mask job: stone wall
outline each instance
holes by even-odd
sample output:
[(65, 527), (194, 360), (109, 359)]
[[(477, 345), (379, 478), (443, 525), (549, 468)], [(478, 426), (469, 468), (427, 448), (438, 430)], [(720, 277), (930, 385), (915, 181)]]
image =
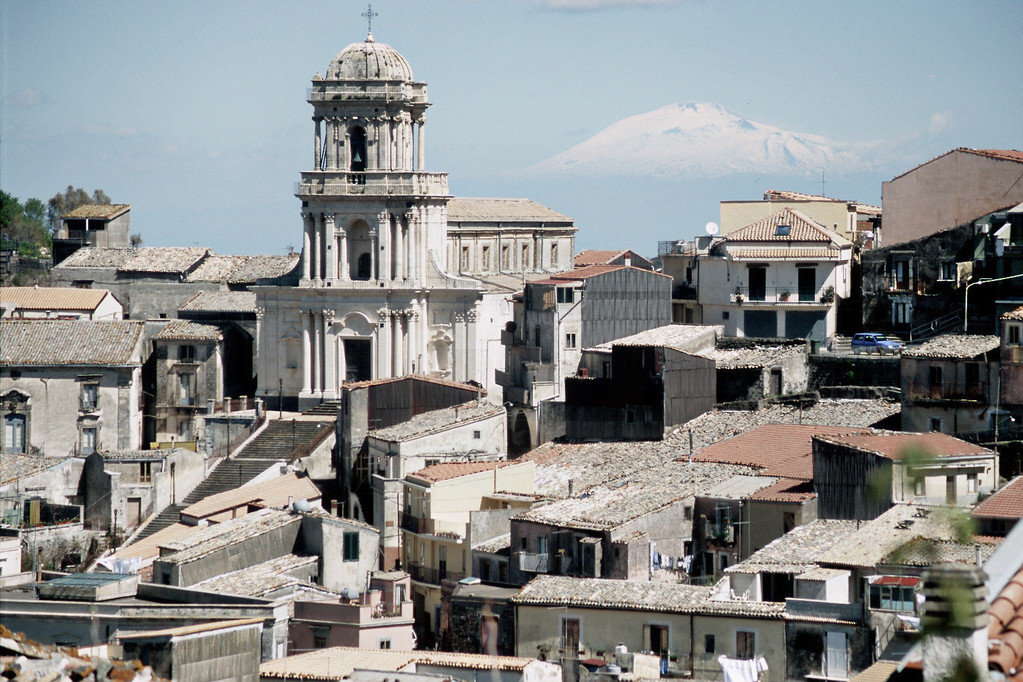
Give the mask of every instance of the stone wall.
[(856, 356), (852, 357), (816, 355), (809, 358), (809, 366), (808, 391), (830, 386), (864, 386), (895, 387), (901, 386), (901, 360), (898, 356), (888, 357), (878, 357)]

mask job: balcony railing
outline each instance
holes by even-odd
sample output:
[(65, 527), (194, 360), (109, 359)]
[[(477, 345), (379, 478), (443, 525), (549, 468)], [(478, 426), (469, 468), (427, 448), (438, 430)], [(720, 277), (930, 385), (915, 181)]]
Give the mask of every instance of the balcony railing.
[(520, 571), (532, 573), (548, 573), (550, 569), (550, 558), (548, 554), (544, 553), (537, 553), (519, 552), (519, 565)]
[(414, 581), (435, 585), (439, 585), (444, 580), (458, 581), (466, 576), (463, 572), (452, 571), (446, 568), (438, 568), (430, 567), (419, 564), (408, 564), (407, 569), (409, 574)]
[(400, 528), (407, 531), (419, 534), (427, 532), (427, 519), (406, 512), (402, 512), (400, 518)]
[(733, 296), (733, 300), (741, 295), (743, 302), (756, 303), (789, 304), (826, 303), (821, 300), (822, 291), (818, 289), (778, 287), (738, 287)]
[(301, 181), (295, 188), (296, 195), (304, 196), (311, 195), (407, 195), (411, 194), (439, 196), (448, 194), (447, 174), (443, 173), (433, 173), (414, 171), (399, 172), (383, 171), (336, 171), (315, 171), (303, 172)]
[(958, 400), (983, 401), (986, 397), (988, 387), (986, 383), (980, 383), (968, 385), (957, 382), (949, 382), (935, 383), (910, 381), (908, 388), (909, 398), (915, 400)]

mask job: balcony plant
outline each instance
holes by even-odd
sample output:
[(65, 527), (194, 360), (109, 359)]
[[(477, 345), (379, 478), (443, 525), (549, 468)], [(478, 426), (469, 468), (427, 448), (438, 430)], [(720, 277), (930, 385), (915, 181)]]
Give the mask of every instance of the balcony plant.
[(822, 293), (819, 302), (829, 304), (833, 302), (835, 298), (835, 290), (834, 286), (828, 286)]
[(779, 296), (780, 300), (785, 301), (789, 299), (791, 295), (790, 291), (786, 290), (786, 291), (781, 292)]

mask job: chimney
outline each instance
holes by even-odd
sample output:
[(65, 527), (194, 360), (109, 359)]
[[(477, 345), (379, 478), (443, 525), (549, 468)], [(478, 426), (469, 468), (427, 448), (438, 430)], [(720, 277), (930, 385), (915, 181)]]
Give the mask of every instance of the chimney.
[(574, 495), (574, 479), (569, 479), (568, 482), (568, 497), (573, 499)]
[(979, 566), (959, 565), (937, 565), (926, 570), (922, 576), (924, 601), (920, 626), (923, 634), (923, 682), (938, 682), (942, 680), (959, 679), (972, 675), (979, 679), (986, 678), (988, 653), (987, 623), (988, 625), (986, 575)]
[(331, 501), (331, 516), (336, 517), (338, 516), (338, 501), (335, 499)]
[(631, 267), (631, 252), (626, 252), (624, 259), (624, 263), (626, 267)]

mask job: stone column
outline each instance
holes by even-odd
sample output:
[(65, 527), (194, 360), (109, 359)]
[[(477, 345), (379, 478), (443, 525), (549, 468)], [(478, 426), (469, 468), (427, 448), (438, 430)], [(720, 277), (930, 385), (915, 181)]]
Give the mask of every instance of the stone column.
[(321, 311), (324, 331), (323, 337), (324, 355), (324, 371), (323, 396), (325, 400), (330, 400), (335, 398), (337, 394), (338, 379), (336, 361), (336, 340), (331, 330), (335, 314), (334, 310), (326, 308)]
[(310, 276), (313, 281), (320, 281), (320, 231), (321, 227), (319, 214), (311, 214), (312, 221), (310, 237), (311, 241), (310, 259), (311, 265), (311, 274)]
[(406, 236), (402, 218), (395, 215), (395, 233), (396, 237), (394, 245), (395, 275), (395, 279), (406, 279), (407, 275), (405, 271), (405, 261), (404, 254), (406, 247), (405, 241)]
[(466, 346), (466, 318), (464, 313), (455, 313), (455, 322), (453, 332), (453, 346), (451, 354), (452, 364), (451, 369), (453, 377), (455, 381), (465, 381), (467, 377), (466, 372), (466, 361), (467, 357)]
[(338, 276), (337, 269), (338, 262), (337, 255), (335, 251), (336, 243), (334, 219), (334, 214), (329, 213), (324, 215), (324, 239), (325, 245), (326, 273), (325, 275), (328, 280), (336, 280)]
[(331, 117), (326, 120), (325, 134), (326, 142), (326, 157), (325, 162), (326, 170), (336, 170), (338, 165), (337, 124), (337, 117)]
[(300, 315), (302, 326), (302, 360), (303, 364), (302, 371), (302, 393), (307, 395), (311, 393), (312, 388), (311, 383), (311, 375), (312, 349), (310, 330), (310, 317), (308, 309), (301, 309)]
[(312, 325), (312, 343), (311, 392), (315, 395), (320, 394), (322, 390), (322, 355), (321, 344), (322, 316), (315, 310), (311, 310), (310, 313)]
[(400, 345), (402, 336), (401, 331), (401, 318), (399, 313), (395, 312), (391, 318), (391, 376), (402, 376), (402, 370), (400, 350)]
[(419, 310), (419, 302), (414, 300), (408, 316), (407, 340), (407, 354), (408, 358), (407, 363), (409, 372), (422, 373), (421, 366), (421, 345), (418, 332), (419, 319), (420, 315)]
[(417, 170), (422, 171), (425, 166), (425, 151), (424, 147), (425, 143), (425, 125), (426, 119), (424, 117), (419, 120), (418, 127), (418, 149)]
[(379, 322), (377, 330), (378, 337), (377, 344), (378, 377), (391, 377), (391, 360), (392, 356), (391, 339), (391, 312), (387, 307), (377, 310)]
[(350, 279), (347, 242), (347, 233), (343, 230), (338, 237), (338, 254), (340, 274), (340, 279), (346, 281)]
[(380, 239), (380, 246), (378, 253), (380, 263), (379, 268), (379, 278), (386, 281), (392, 280), (391, 267), (391, 235), (390, 214), (386, 212), (381, 212), (378, 216), (378, 220), (377, 233)]
[(303, 273), (302, 278), (308, 281), (311, 277), (311, 262), (312, 256), (311, 249), (313, 225), (313, 217), (309, 214), (303, 214)]
[(322, 118), (313, 116), (314, 126), (314, 157), (313, 170), (322, 170), (322, 150), (321, 127)]
[(474, 379), (480, 382), (484, 387), (487, 385), (486, 378), (479, 376), (478, 365), (478, 336), (477, 332), (478, 310), (474, 308), (466, 312), (465, 351), (465, 365), (463, 381)]
[(376, 281), (380, 279), (379, 256), (380, 248), (379, 250), (380, 241), (378, 225), (370, 228), (371, 245), (371, 279)]

